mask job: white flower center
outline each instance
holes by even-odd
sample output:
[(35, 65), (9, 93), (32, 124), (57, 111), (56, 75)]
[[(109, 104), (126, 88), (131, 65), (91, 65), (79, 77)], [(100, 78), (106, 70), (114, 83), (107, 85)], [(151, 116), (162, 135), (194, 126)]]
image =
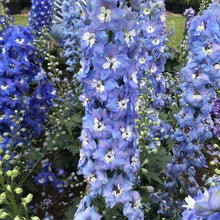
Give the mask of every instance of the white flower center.
[(195, 203), (196, 203), (194, 199), (189, 195), (189, 196), (185, 198), (185, 200), (187, 204), (188, 205), (184, 205), (182, 206), (188, 209), (194, 209), (194, 207)]
[(150, 25), (147, 29), (148, 34), (149, 33), (153, 33), (155, 30), (155, 28), (154, 27)]
[(24, 39), (20, 39), (18, 37), (15, 41), (17, 42), (15, 43), (22, 44), (24, 43)]
[(18, 100), (17, 95), (14, 95), (14, 96), (10, 98), (15, 101)]
[(94, 118), (94, 124), (93, 128), (95, 131), (96, 132), (101, 132), (105, 130), (105, 125), (96, 118)]
[(127, 104), (129, 101), (129, 99), (126, 99), (118, 101), (118, 107), (120, 111), (122, 111), (126, 109), (127, 108)]
[(87, 135), (83, 134), (82, 137), (82, 145), (84, 146), (88, 145), (89, 141), (89, 137), (88, 139)]
[(193, 95), (193, 99), (201, 99), (203, 97), (200, 95)]
[(37, 99), (42, 99), (42, 98), (41, 94), (37, 94)]
[(82, 37), (82, 39), (86, 41), (87, 46), (90, 46), (90, 48), (94, 45), (96, 41), (95, 34), (94, 33), (86, 32), (85, 32)]
[(40, 182), (41, 184), (45, 182), (45, 178), (43, 177), (42, 176), (39, 180), (39, 184)]
[(111, 10), (104, 7), (101, 7), (101, 13), (96, 17), (99, 19), (101, 23), (110, 22), (111, 22)]
[(119, 184), (118, 182), (117, 186), (114, 187), (112, 194), (118, 199), (120, 197), (124, 190)]
[(126, 129), (122, 127), (123, 128), (120, 128), (121, 133), (123, 140), (124, 138), (127, 142), (132, 136), (132, 133), (129, 127), (126, 128), (128, 129)]
[(7, 84), (5, 85), (1, 85), (1, 89), (3, 90), (7, 90), (8, 89), (8, 85)]
[(82, 160), (83, 159), (85, 155), (84, 151), (81, 150), (80, 153), (80, 160)]
[(160, 16), (161, 21), (164, 22), (166, 20), (166, 16), (164, 14)]
[(212, 50), (210, 45), (206, 46), (208, 47), (203, 47), (202, 49), (203, 53), (207, 56), (207, 55), (211, 55), (212, 54)]
[(152, 41), (153, 45), (159, 45), (160, 41), (157, 39), (155, 39)]
[(141, 100), (139, 98), (135, 104), (135, 111), (138, 113), (140, 109)]
[(94, 183), (96, 180), (96, 175), (94, 174), (92, 174), (86, 178), (87, 182), (90, 183)]
[(214, 65), (214, 69), (217, 70), (219, 70), (220, 68), (220, 63), (218, 63)]
[(134, 42), (134, 38), (136, 35), (136, 34), (135, 30), (131, 30), (133, 31), (127, 32), (124, 33), (125, 41), (128, 47), (130, 47), (130, 42)]
[(152, 72), (150, 73), (155, 73), (157, 71), (157, 67), (156, 66), (152, 66), (150, 70)]
[(205, 30), (205, 27), (203, 21), (202, 24), (197, 26), (197, 27), (196, 31), (201, 32)]
[(114, 157), (115, 153), (113, 150), (110, 150), (106, 153), (105, 158), (105, 162), (108, 164), (114, 161), (115, 161), (115, 155)]
[(134, 81), (135, 84), (138, 84), (137, 75), (137, 70), (135, 73), (134, 71), (131, 75), (131, 80)]
[(141, 205), (142, 207), (141, 202), (141, 200), (139, 200), (135, 201), (132, 205), (134, 210), (138, 210)]
[(103, 66), (104, 69), (109, 69), (110, 68), (114, 70), (115, 72), (118, 67), (119, 67), (120, 63), (115, 57), (111, 58), (110, 57), (106, 57), (106, 61), (108, 61), (104, 63)]
[(97, 80), (93, 79), (92, 86), (94, 88), (95, 88), (97, 93), (103, 93), (105, 89), (104, 84), (101, 80)]
[(145, 58), (140, 58), (139, 61), (140, 64), (144, 64), (146, 62)]
[(150, 8), (146, 8), (143, 10), (143, 14), (146, 15), (150, 14)]
[(137, 154), (135, 154), (135, 155), (131, 157), (131, 165), (132, 167), (136, 167), (137, 163), (138, 163)]
[(162, 77), (158, 74), (156, 77), (156, 79), (158, 82), (161, 78)]

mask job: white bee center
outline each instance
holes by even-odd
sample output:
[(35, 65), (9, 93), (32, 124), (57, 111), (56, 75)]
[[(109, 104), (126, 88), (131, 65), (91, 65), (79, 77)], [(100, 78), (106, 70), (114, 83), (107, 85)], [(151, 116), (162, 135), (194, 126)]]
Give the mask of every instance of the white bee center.
[(105, 89), (103, 82), (100, 80), (96, 80), (94, 78), (91, 86), (96, 89), (96, 92), (99, 93), (103, 93)]
[(118, 101), (118, 107), (120, 111), (122, 111), (126, 109), (127, 108), (127, 104), (129, 101), (129, 99), (123, 99), (125, 100)]
[(8, 85), (1, 85), (1, 89), (3, 90), (7, 90), (8, 89)]
[(101, 132), (105, 130), (105, 125), (96, 118), (94, 118), (94, 124), (93, 128), (95, 131), (96, 132)]
[(135, 73), (134, 71), (131, 75), (131, 80), (134, 81), (135, 84), (138, 84), (137, 75), (137, 70)]
[(124, 190), (119, 184), (118, 182), (117, 186), (114, 187), (112, 194), (118, 199), (124, 191)]
[(104, 7), (101, 7), (101, 13), (96, 17), (99, 19), (101, 23), (110, 22), (111, 22), (111, 10)]
[(116, 70), (120, 65), (120, 63), (114, 56), (113, 58), (107, 57), (106, 58), (107, 63), (106, 61), (103, 65), (104, 70), (105, 69), (110, 69), (110, 68), (114, 70), (115, 72)]
[(123, 139), (125, 139), (126, 141), (130, 141), (128, 140), (132, 137), (132, 133), (129, 127), (126, 128), (128, 129), (126, 129), (122, 127), (121, 129), (120, 127), (121, 134)]
[(148, 34), (149, 33), (153, 33), (155, 30), (155, 28), (154, 27), (150, 25), (147, 29)]
[(134, 38), (136, 35), (136, 34), (135, 30), (131, 30), (133, 31), (127, 32), (124, 33), (125, 41), (128, 47), (130, 47), (130, 42), (134, 42)]
[(95, 34), (94, 33), (86, 32), (85, 32), (82, 37), (83, 40), (86, 41), (87, 47), (88, 45), (91, 49), (92, 47), (95, 43), (96, 41)]
[(115, 161), (115, 155), (114, 157), (115, 153), (113, 150), (110, 150), (106, 153), (105, 158), (105, 162), (108, 164), (114, 161)]

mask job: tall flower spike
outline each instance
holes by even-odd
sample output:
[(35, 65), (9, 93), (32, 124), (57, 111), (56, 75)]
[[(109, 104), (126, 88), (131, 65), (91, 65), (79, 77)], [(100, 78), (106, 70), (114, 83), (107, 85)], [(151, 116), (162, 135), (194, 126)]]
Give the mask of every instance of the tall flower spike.
[(98, 195), (104, 197), (107, 206), (112, 208), (119, 203), (124, 204), (123, 214), (130, 219), (144, 219), (141, 209), (140, 197), (138, 192), (131, 190), (136, 179), (136, 175), (140, 165), (139, 160), (139, 151), (136, 144), (137, 136), (134, 120), (137, 116), (135, 109), (135, 105), (138, 98), (139, 91), (138, 86), (139, 74), (136, 70), (135, 63), (136, 49), (138, 29), (136, 21), (138, 15), (124, 4), (117, 4), (116, 0), (112, 1), (104, 0), (97, 0), (86, 3), (85, 13), (86, 17), (83, 28), (79, 30), (82, 36), (81, 41), (82, 54), (81, 65), (82, 67), (79, 72), (79, 79), (84, 89), (81, 99), (85, 105), (85, 110), (86, 114), (83, 120), (83, 127), (80, 139), (82, 140), (82, 148), (80, 152), (79, 173), (83, 174), (90, 187), (89, 194), (81, 202), (74, 218), (78, 220), (80, 216), (86, 216), (86, 211), (90, 205), (91, 201)]
[(43, 0), (32, 0), (32, 4), (31, 8), (29, 12), (28, 23), (28, 27), (29, 27), (31, 31), (33, 31), (36, 36), (40, 36), (42, 28), (50, 29), (51, 21), (53, 12), (52, 7), (53, 9), (53, 0), (41, 1)]
[[(75, 68), (80, 65), (79, 64), (81, 55), (80, 40), (80, 33), (79, 31), (83, 24), (83, 20), (85, 20), (86, 16), (84, 10), (85, 5), (84, 1), (78, 0), (64, 0), (62, 6), (62, 12), (64, 23), (64, 33), (65, 37), (64, 48), (64, 55), (67, 59), (66, 63), (68, 66), (67, 70), (74, 72)], [(84, 35), (83, 38), (89, 39), (85, 42), (91, 41), (89, 36)]]
[[(139, 119), (136, 120), (137, 122), (139, 134), (139, 146), (149, 146), (149, 150), (157, 149), (161, 142), (160, 141), (165, 139), (171, 132), (171, 126), (159, 119), (159, 114), (156, 108), (161, 108), (164, 106), (166, 98), (165, 97), (166, 82), (163, 73), (166, 60), (166, 43), (167, 39), (166, 32), (166, 24), (165, 7), (164, 2), (160, 0), (147, 1), (141, 4), (139, 20), (139, 36), (140, 40), (139, 53), (137, 57), (137, 67), (142, 73), (142, 79), (140, 84), (141, 90), (141, 94), (139, 98), (139, 101), (136, 106), (139, 111)], [(158, 40), (158, 44), (154, 43)]]
[[(195, 17), (188, 32), (189, 36), (189, 50), (188, 63), (181, 71), (185, 81), (181, 86), (183, 93), (180, 103), (183, 109), (175, 116), (178, 122), (179, 127), (174, 134), (174, 138), (176, 142), (175, 146), (173, 148), (173, 160), (167, 165), (168, 171), (167, 178), (165, 182), (165, 186), (169, 193), (169, 201), (178, 192), (176, 187), (180, 184), (188, 195), (195, 196), (199, 187), (195, 177), (196, 171), (205, 165), (205, 159), (202, 151), (204, 142), (212, 137), (213, 122), (210, 113), (212, 110), (216, 95), (215, 90), (220, 88), (220, 78), (218, 66), (220, 62), (220, 44), (219, 46), (220, 39), (218, 34), (220, 29), (220, 16), (219, 12), (220, 8), (220, 4), (215, 2), (200, 16)], [(182, 201), (177, 201), (172, 205), (176, 205)]]

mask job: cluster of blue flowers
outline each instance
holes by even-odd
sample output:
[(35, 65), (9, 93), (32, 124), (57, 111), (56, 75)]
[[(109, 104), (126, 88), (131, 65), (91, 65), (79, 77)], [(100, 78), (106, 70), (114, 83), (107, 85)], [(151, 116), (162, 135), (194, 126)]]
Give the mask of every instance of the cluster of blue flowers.
[(193, 10), (191, 7), (188, 9), (187, 8), (183, 14), (185, 16), (186, 16), (185, 26), (186, 30), (189, 30), (190, 27), (195, 14), (194, 8)]
[[(16, 134), (16, 123), (13, 118), (14, 112), (15, 110), (20, 111), (25, 109), (24, 95), (30, 88), (30, 83), (39, 69), (39, 64), (37, 58), (36, 60), (34, 55), (35, 51), (35, 47), (30, 44), (33, 39), (29, 31), (21, 26), (17, 27), (13, 26), (6, 30), (1, 43), (2, 45), (0, 52), (0, 114), (0, 127), (1, 137), (3, 132), (7, 134), (12, 132)], [(6, 144), (11, 141), (11, 137), (4, 135), (3, 141), (0, 147), (4, 149)]]
[[(6, 29), (1, 42), (2, 46), (0, 50), (0, 127), (0, 135), (4, 138), (0, 145), (2, 150), (4, 149), (18, 145), (20, 146), (25, 145), (30, 141), (31, 135), (37, 137), (40, 133), (42, 129), (42, 126), (46, 119), (53, 100), (56, 96), (56, 92), (52, 84), (48, 80), (45, 73), (41, 71), (39, 61), (37, 60), (35, 55), (36, 49), (32, 44), (33, 38), (29, 30), (21, 26), (18, 27), (12, 26)], [(36, 79), (37, 76), (41, 78)], [(22, 111), (21, 115), (18, 113)], [(33, 89), (37, 86), (36, 90)]]
[(31, 9), (29, 12), (28, 22), (28, 26), (30, 29), (30, 30), (34, 32), (36, 36), (42, 35), (41, 34), (42, 27), (43, 28), (50, 29), (51, 22), (53, 11), (53, 0), (41, 1), (43, 0), (32, 0), (32, 4)]
[(65, 170), (60, 168), (57, 168), (55, 173), (52, 169), (52, 164), (50, 161), (49, 163), (47, 159), (46, 160), (42, 160), (41, 165), (42, 163), (42, 167), (41, 170), (37, 175), (35, 178), (35, 183), (38, 185), (45, 186), (49, 183), (51, 183), (51, 184), (56, 191), (57, 189), (59, 193), (63, 193), (64, 191), (69, 185), (68, 181), (62, 179), (67, 179), (70, 181), (72, 181), (72, 176), (66, 177), (67, 174)]
[(213, 107), (213, 111), (212, 114), (214, 118), (214, 124), (213, 133), (216, 138), (220, 138), (220, 99), (216, 99)]
[(91, 202), (96, 196), (100, 195), (105, 198), (107, 206), (112, 208), (119, 203), (124, 204), (123, 214), (130, 219), (143, 219), (142, 207), (139, 193), (132, 190), (140, 164), (139, 157), (140, 152), (137, 148), (137, 135), (134, 120), (137, 116), (135, 108), (139, 93), (139, 74), (136, 67), (136, 54), (138, 29), (137, 22), (137, 14), (132, 9), (122, 2), (105, 0), (96, 0), (87, 3), (85, 12), (86, 16), (85, 25), (80, 31), (82, 33), (81, 44), (83, 55), (81, 62), (82, 67), (79, 73), (79, 79), (84, 87), (81, 99), (84, 103), (86, 115), (83, 119), (83, 127), (81, 135), (82, 147), (80, 151), (79, 169), (86, 179), (90, 187), (90, 192), (81, 202), (75, 216), (75, 219), (85, 219), (89, 212), (90, 219), (100, 219), (101, 217), (94, 208), (89, 206)]
[(213, 123), (210, 112), (212, 111), (213, 105), (216, 98), (215, 89), (219, 89), (220, 83), (220, 54), (219, 45), (220, 39), (219, 34), (220, 26), (219, 22), (220, 18), (219, 9), (220, 11), (220, 4), (215, 2), (200, 16), (195, 17), (189, 30), (189, 49), (188, 64), (181, 70), (185, 82), (180, 85), (183, 93), (180, 103), (183, 109), (175, 116), (178, 123), (178, 129), (175, 131), (174, 136), (176, 143), (173, 148), (173, 156), (172, 160), (168, 165), (168, 174), (165, 185), (169, 192), (168, 197), (172, 198), (172, 195), (179, 193), (177, 189), (180, 184), (186, 193), (192, 196), (196, 196), (199, 186), (195, 178), (196, 170), (199, 169), (205, 165), (205, 159), (202, 150), (204, 142), (212, 137), (212, 133)]
[[(151, 98), (150, 103), (155, 107), (161, 107), (165, 105), (166, 97), (166, 82), (163, 73), (165, 69), (166, 57), (168, 56), (167, 52), (166, 42), (167, 42), (165, 5), (163, 0), (152, 0), (144, 2), (141, 6), (141, 13), (139, 17), (139, 22), (141, 33), (140, 51), (142, 50), (138, 59), (139, 65), (144, 64), (145, 66), (144, 70), (147, 72), (147, 87), (149, 91), (149, 95)], [(148, 58), (150, 60), (144, 60)]]
[(48, 79), (47, 75), (46, 74), (42, 69), (35, 77), (35, 82), (37, 82), (38, 86), (31, 97), (29, 97), (25, 100), (26, 106), (24, 117), (24, 122), (23, 120), (22, 126), (26, 128), (31, 132), (34, 137), (38, 137), (40, 134), (43, 128), (43, 126), (45, 122), (48, 117), (49, 112), (53, 104), (53, 101), (56, 96), (56, 90), (53, 85)]
[[(140, 126), (140, 132), (139, 139), (145, 139), (145, 141), (150, 141), (149, 146), (150, 150), (160, 147), (160, 141), (168, 137), (171, 131), (169, 124), (165, 123), (159, 119), (159, 114), (156, 109), (156, 107), (160, 108), (165, 105), (166, 93), (165, 95), (166, 87), (166, 80), (163, 74), (165, 69), (166, 55), (167, 57), (166, 49), (167, 51), (166, 43), (167, 39), (166, 34), (166, 23), (165, 6), (164, 1), (159, 0), (153, 1), (147, 1), (141, 4), (139, 20), (139, 40), (140, 38), (137, 60), (137, 66), (140, 72), (142, 72), (142, 79), (140, 84), (141, 88), (142, 94), (139, 98), (139, 111), (140, 119), (137, 121)], [(151, 141), (157, 137), (158, 137), (158, 141)], [(142, 132), (145, 135), (142, 138)], [(146, 111), (143, 109), (147, 107)]]
[(199, 190), (197, 195), (194, 199), (190, 196), (186, 197), (185, 200), (187, 204), (183, 206), (187, 209), (183, 212), (182, 216), (182, 220), (216, 220), (220, 219), (220, 212), (219, 214), (220, 206), (220, 187), (219, 185), (217, 186), (211, 187), (203, 193)]
[(85, 4), (83, 1), (79, 0), (78, 1), (74, 0), (68, 1), (70, 0), (64, 0), (62, 7), (62, 11), (64, 23), (64, 32), (65, 36), (64, 49), (64, 56), (68, 58), (67, 59), (66, 63), (68, 66), (67, 70), (72, 71), (74, 71), (77, 65), (79, 65), (81, 55), (80, 40), (81, 32), (80, 34), (80, 29), (83, 25), (83, 20), (85, 20), (85, 11), (84, 13)]

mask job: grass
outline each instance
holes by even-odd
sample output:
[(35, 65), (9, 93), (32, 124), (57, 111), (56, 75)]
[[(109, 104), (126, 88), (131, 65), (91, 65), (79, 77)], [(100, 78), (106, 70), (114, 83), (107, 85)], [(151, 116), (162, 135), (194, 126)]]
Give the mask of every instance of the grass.
[(169, 46), (176, 46), (180, 44), (182, 40), (184, 31), (184, 27), (185, 17), (168, 17), (167, 15), (167, 29), (169, 29), (172, 23), (173, 23), (175, 30), (175, 36), (169, 40), (171, 40), (171, 42), (169, 44)]
[[(184, 28), (185, 17), (181, 17), (167, 16), (167, 26), (168, 30), (169, 28), (172, 22), (173, 23), (175, 28), (175, 36), (172, 38), (170, 43), (169, 44), (170, 47), (176, 46), (180, 44), (183, 36)], [(15, 15), (14, 17), (16, 26), (17, 25), (20, 24), (26, 27), (27, 26), (27, 22), (28, 16), (26, 15)]]
[(14, 15), (13, 18), (14, 16), (15, 24), (18, 25), (19, 24), (25, 27), (27, 27), (28, 16), (26, 15)]

